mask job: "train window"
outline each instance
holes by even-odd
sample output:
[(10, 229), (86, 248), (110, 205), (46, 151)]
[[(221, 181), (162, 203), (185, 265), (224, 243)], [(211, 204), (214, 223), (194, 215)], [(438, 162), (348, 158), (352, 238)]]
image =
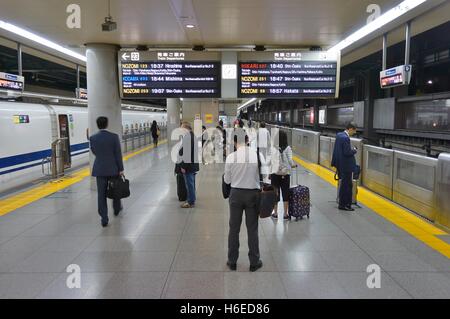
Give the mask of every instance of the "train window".
[(449, 121), (450, 117), (450, 100), (435, 100), (433, 101), (427, 101), (404, 103), (399, 103), (398, 106), (399, 129), (404, 129), (428, 131), (449, 131), (450, 129)]
[(414, 185), (421, 187), (430, 191), (434, 191), (434, 181), (435, 171), (434, 167), (429, 166), (399, 158), (397, 161), (397, 178), (404, 181)]
[(383, 174), (387, 175), (391, 175), (391, 166), (390, 157), (382, 154), (372, 152), (368, 152), (368, 168), (371, 170), (377, 171)]

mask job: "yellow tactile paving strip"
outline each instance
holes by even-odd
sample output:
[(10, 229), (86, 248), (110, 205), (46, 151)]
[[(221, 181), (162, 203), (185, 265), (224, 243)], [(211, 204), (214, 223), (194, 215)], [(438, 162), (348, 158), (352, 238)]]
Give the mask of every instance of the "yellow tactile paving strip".
[[(450, 245), (436, 236), (439, 235), (448, 235), (446, 232), (418, 217), (405, 209), (398, 206), (392, 202), (362, 187), (358, 189), (358, 201), (365, 206), (419, 240), (448, 258), (450, 258)], [(337, 183), (334, 179), (334, 173), (327, 169), (319, 165), (307, 162), (294, 155), (294, 160), (311, 172), (315, 174), (336, 187)]]
[[(90, 172), (89, 168), (84, 168), (74, 173), (59, 179), (45, 183), (45, 184), (37, 186), (31, 189), (11, 196), (4, 199), (0, 200), (0, 216), (3, 216), (52, 194), (62, 190), (72, 185), (77, 183), (90, 176)], [(152, 144), (151, 146), (145, 147), (124, 156), (124, 161), (150, 150), (154, 148)], [(165, 139), (158, 144), (163, 144), (167, 142)]]

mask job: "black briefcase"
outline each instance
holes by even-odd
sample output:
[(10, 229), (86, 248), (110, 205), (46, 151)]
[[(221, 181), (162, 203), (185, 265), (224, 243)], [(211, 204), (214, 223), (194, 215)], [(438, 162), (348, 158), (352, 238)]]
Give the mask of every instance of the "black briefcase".
[(228, 199), (230, 197), (231, 189), (231, 184), (226, 184), (224, 180), (224, 174), (222, 177), (222, 192), (224, 199)]
[(111, 199), (120, 199), (129, 197), (130, 195), (129, 180), (127, 180), (124, 176), (120, 176), (116, 178), (110, 178), (108, 181), (107, 193), (107, 197)]

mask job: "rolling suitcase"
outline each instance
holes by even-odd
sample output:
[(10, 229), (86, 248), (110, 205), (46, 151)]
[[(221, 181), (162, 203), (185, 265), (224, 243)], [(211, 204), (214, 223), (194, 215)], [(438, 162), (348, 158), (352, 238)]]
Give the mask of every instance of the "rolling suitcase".
[(176, 174), (177, 184), (177, 192), (179, 201), (186, 201), (187, 199), (187, 190), (186, 188), (184, 176), (181, 174)]
[(297, 186), (290, 188), (289, 192), (289, 196), (288, 209), (290, 217), (294, 217), (297, 221), (305, 216), (309, 219), (310, 217), (310, 209), (311, 205), (310, 200), (310, 191), (308, 187), (304, 186), (298, 184), (298, 173), (296, 169), (296, 184)]

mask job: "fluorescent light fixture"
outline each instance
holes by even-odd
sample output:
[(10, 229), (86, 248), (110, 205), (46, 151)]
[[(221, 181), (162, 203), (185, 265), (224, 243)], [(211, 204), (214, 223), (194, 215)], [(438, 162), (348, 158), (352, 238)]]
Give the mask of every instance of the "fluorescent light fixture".
[(86, 56), (84, 56), (66, 48), (56, 43), (35, 34), (26, 30), (4, 21), (0, 20), (0, 28), (30, 40), (62, 53), (82, 61), (86, 63), (87, 59)]
[(161, 111), (165, 111), (166, 109), (162, 107), (157, 107), (152, 105), (146, 106), (137, 105), (122, 103), (121, 106), (124, 107), (136, 109), (138, 109), (142, 110), (147, 111), (151, 109)]
[(243, 104), (239, 107), (238, 106), (238, 111), (239, 111), (243, 108), (244, 108), (249, 105), (253, 103), (258, 99), (255, 98), (253, 98), (249, 100)]
[(196, 27), (194, 26), (196, 25), (191, 24), (187, 24), (186, 27), (187, 28), (191, 29)]
[(384, 26), (410, 11), (422, 4), (428, 0), (405, 0), (397, 6), (385, 13), (375, 20), (358, 30), (336, 45), (327, 51), (341, 51), (345, 48), (360, 40), (368, 35)]

